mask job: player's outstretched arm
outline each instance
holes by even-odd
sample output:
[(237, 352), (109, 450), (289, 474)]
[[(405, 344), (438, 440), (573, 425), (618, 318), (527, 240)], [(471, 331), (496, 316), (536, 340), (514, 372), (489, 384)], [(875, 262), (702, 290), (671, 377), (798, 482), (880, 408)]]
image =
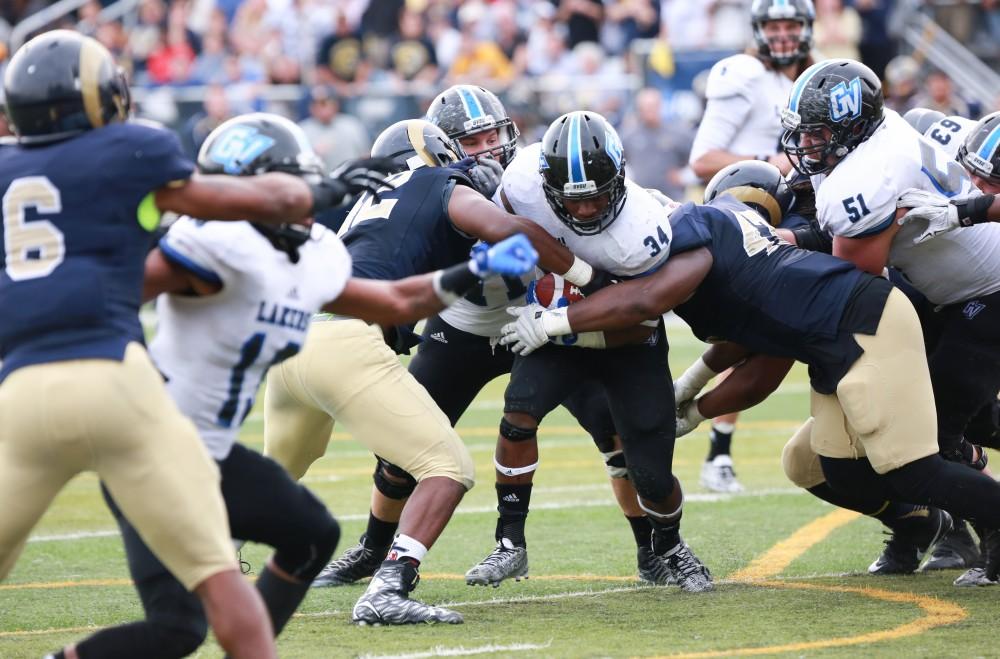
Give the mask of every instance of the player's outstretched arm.
[(155, 192), (156, 207), (161, 211), (170, 211), (203, 219), (226, 220), (246, 220), (270, 223), (292, 222), (310, 216), (313, 211), (314, 202), (309, 186), (303, 179), (289, 174), (274, 172), (251, 177), (238, 177), (196, 174), (189, 179), (176, 185), (163, 187)]
[(144, 303), (164, 293), (190, 293), (196, 295), (211, 295), (221, 290), (222, 284), (215, 282), (209, 282), (200, 278), (192, 271), (165, 257), (160, 248), (154, 248), (147, 256), (144, 268), (144, 277), (142, 299)]

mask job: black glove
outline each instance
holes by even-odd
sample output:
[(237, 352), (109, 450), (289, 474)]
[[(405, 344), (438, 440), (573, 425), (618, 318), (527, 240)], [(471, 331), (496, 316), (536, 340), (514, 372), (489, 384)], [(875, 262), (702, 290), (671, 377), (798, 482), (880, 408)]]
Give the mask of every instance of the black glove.
[(341, 205), (366, 192), (371, 192), (377, 199), (379, 189), (395, 189), (385, 178), (400, 168), (391, 158), (364, 158), (345, 162), (331, 173), (328, 177), (324, 177), (317, 181), (307, 179), (313, 194), (313, 214)]
[(967, 441), (963, 438), (956, 446), (941, 451), (941, 455), (947, 460), (968, 465), (974, 469), (981, 471), (987, 466), (988, 457), (984, 450), (980, 447)]

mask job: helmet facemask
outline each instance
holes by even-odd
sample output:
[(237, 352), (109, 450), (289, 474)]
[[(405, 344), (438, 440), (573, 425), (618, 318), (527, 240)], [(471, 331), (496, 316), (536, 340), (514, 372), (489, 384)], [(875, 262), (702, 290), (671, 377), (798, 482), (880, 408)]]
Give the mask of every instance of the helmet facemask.
[[(596, 235), (611, 225), (621, 212), (626, 199), (625, 177), (624, 172), (620, 172), (610, 181), (598, 188), (592, 180), (581, 183), (564, 183), (562, 190), (549, 183), (543, 172), (543, 188), (546, 200), (559, 219), (578, 235)], [(564, 201), (577, 201), (607, 197), (607, 205), (593, 217), (585, 219), (576, 218), (567, 208)]]

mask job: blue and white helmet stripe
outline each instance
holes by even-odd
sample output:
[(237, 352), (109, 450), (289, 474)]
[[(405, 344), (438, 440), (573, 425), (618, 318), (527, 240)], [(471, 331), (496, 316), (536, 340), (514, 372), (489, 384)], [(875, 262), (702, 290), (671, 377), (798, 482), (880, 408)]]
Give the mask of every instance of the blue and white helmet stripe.
[(584, 183), (587, 179), (584, 164), (581, 141), (582, 140), (581, 133), (582, 129), (580, 112), (575, 112), (570, 115), (568, 154), (568, 179), (570, 183)]
[(997, 124), (986, 138), (976, 154), (986, 162), (992, 162), (995, 155), (1000, 144), (1000, 124)]
[(485, 114), (482, 106), (470, 87), (466, 86), (458, 86), (458, 92), (466, 113), (470, 120), (474, 120), (482, 118)]
[(793, 112), (798, 112), (799, 101), (804, 90), (809, 82), (819, 70), (827, 65), (836, 60), (829, 60), (814, 64), (801, 74), (793, 86), (789, 99), (788, 109)]

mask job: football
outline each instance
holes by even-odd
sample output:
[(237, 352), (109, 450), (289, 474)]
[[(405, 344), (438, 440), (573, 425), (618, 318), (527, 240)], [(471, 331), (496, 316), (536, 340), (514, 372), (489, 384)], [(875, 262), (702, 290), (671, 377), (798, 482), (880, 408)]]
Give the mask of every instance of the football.
[(561, 308), (582, 300), (584, 296), (578, 287), (567, 281), (560, 275), (549, 273), (533, 281), (529, 285), (527, 299), (528, 303), (537, 303), (548, 309)]

